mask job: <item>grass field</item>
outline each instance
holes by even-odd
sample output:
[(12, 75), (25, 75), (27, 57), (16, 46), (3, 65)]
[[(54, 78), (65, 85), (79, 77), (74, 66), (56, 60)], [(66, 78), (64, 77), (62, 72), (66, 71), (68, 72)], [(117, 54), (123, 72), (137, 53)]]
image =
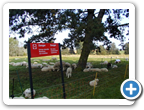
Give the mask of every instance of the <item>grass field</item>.
[[(68, 99), (123, 99), (123, 97), (120, 92), (120, 87), (122, 82), (126, 79), (130, 78), (129, 77), (129, 67), (126, 74), (126, 78), (124, 79), (126, 65), (130, 63), (124, 59), (130, 57), (127, 55), (109, 55), (105, 56), (99, 55), (90, 55), (87, 62), (91, 62), (95, 68), (102, 68), (107, 66), (105, 65), (100, 65), (101, 62), (106, 61), (113, 63), (114, 63), (115, 59), (120, 59), (121, 63), (117, 64), (119, 68), (113, 68), (115, 69), (110, 68), (108, 72), (98, 72), (97, 78), (99, 79), (98, 85), (95, 89), (94, 96), (93, 93), (93, 87), (89, 86), (89, 81), (93, 80), (95, 78), (96, 72), (79, 72), (73, 71), (72, 73), (72, 77), (68, 78), (66, 77), (65, 72), (66, 71), (63, 72), (64, 76), (65, 85), (66, 97)], [(36, 96), (34, 97), (39, 97), (46, 96), (50, 98), (51, 99), (62, 99), (63, 97), (63, 91), (61, 81), (62, 83), (61, 76), (61, 72), (42, 72), (40, 68), (38, 69), (32, 69), (33, 85), (33, 87), (36, 91)], [(9, 96), (12, 95), (13, 80), (14, 78), (14, 95), (17, 96), (21, 96), (24, 90), (28, 88), (30, 88), (29, 75), (28, 69), (24, 66), (19, 66), (15, 67), (11, 65), (9, 65)], [(77, 63), (79, 58), (79, 55), (63, 55), (62, 58), (63, 61), (71, 63)], [(9, 57), (9, 62), (16, 62), (27, 61), (27, 57)], [(37, 63), (43, 63), (42, 59), (50, 59), (53, 57), (57, 57), (59, 60), (59, 56), (47, 56), (49, 57), (44, 57), (32, 58), (31, 60), (32, 64), (34, 61), (32, 60), (37, 59), (41, 60)], [(15, 59), (15, 58), (20, 58), (16, 60)]]

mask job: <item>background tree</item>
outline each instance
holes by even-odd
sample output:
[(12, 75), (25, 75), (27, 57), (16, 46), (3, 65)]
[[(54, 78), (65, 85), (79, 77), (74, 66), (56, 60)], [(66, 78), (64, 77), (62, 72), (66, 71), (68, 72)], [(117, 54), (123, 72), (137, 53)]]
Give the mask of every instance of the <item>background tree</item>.
[(109, 49), (110, 53), (111, 54), (120, 54), (119, 51), (120, 50), (116, 47), (115, 43), (111, 43), (110, 46), (110, 51)]
[(9, 40), (9, 56), (22, 56), (26, 55), (26, 51), (23, 47), (19, 47), (19, 41), (16, 39), (10, 37)]
[[(64, 41), (65, 46), (67, 44), (72, 40), (73, 40), (72, 44), (67, 46), (75, 46), (79, 42), (83, 42), (83, 46), (79, 60), (77, 70), (82, 70), (85, 68), (88, 57), (90, 53), (92, 47), (94, 47), (94, 41), (99, 41), (104, 43), (104, 45), (109, 45), (107, 44), (111, 43), (107, 36), (104, 35), (105, 32), (109, 32), (110, 38), (114, 38), (119, 40), (124, 41), (124, 37), (123, 32), (124, 34), (124, 28), (129, 25), (129, 23), (123, 24), (119, 23), (123, 16), (124, 17), (129, 17), (129, 10), (127, 9), (111, 9), (113, 10), (107, 9), (102, 9), (98, 10), (94, 9), (63, 9), (59, 10), (55, 9), (49, 10), (51, 9), (42, 10), (34, 9), (30, 10), (26, 9), (27, 10), (10, 10), (9, 21), (10, 26), (10, 30), (12, 30), (20, 34), (20, 37), (24, 37), (25, 33), (33, 33), (33, 28), (31, 27), (36, 27), (37, 25), (37, 32), (40, 34), (34, 35), (26, 42), (48, 42), (55, 38), (54, 37), (54, 36), (57, 31), (62, 31), (65, 29), (69, 29), (72, 36), (68, 38), (71, 40), (65, 40)], [(106, 14), (107, 18), (104, 22), (103, 18)]]
[(127, 43), (125, 44), (125, 48), (124, 52), (125, 54), (129, 54), (129, 43)]

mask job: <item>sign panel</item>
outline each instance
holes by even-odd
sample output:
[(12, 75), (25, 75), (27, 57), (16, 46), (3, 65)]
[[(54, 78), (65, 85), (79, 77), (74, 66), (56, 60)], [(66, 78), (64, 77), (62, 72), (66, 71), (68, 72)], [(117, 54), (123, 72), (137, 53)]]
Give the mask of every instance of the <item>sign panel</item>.
[(57, 43), (30, 43), (31, 57), (31, 58), (34, 57), (48, 56), (55, 55), (59, 55), (59, 44)]

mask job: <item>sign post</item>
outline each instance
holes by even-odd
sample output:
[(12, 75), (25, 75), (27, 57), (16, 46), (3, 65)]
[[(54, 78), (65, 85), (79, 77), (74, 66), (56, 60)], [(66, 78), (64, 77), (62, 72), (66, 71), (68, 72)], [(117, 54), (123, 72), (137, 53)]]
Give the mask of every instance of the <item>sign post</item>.
[(29, 70), (30, 84), (31, 92), (31, 96), (32, 100), (34, 98), (33, 95), (33, 83), (32, 79), (31, 64), (31, 59), (29, 58), (37, 57), (48, 56), (55, 55), (59, 55), (60, 61), (60, 66), (62, 79), (63, 95), (64, 99), (66, 99), (65, 87), (64, 83), (63, 68), (62, 63), (61, 52), (60, 47), (60, 43), (27, 43), (28, 62)]
[(64, 82), (63, 69), (62, 60), (61, 56), (60, 43), (59, 44), (59, 53), (60, 63), (60, 67), (62, 79), (62, 83), (63, 91), (63, 96), (65, 100), (66, 98), (65, 87)]
[(27, 43), (27, 48), (28, 56), (28, 60), (29, 74), (30, 82), (31, 94), (31, 98), (34, 99), (33, 94), (33, 83), (32, 78), (31, 65), (31, 58), (30, 60), (31, 56), (30, 43)]

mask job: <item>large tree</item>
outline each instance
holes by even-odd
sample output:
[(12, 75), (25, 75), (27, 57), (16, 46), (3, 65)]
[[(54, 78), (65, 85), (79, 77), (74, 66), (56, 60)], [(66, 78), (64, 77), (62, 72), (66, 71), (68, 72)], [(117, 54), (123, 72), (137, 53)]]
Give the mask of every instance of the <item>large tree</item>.
[[(10, 30), (19, 33), (20, 37), (24, 37), (26, 32), (27, 33), (33, 33), (33, 29), (34, 27), (38, 27), (36, 31), (39, 33), (37, 35), (33, 35), (27, 42), (50, 42), (54, 39), (55, 41), (54, 36), (58, 31), (62, 31), (66, 29), (70, 29), (69, 38), (64, 40), (63, 46), (68, 46), (72, 49), (77, 46), (79, 42), (83, 42), (83, 47), (82, 49), (80, 58), (79, 58), (77, 70), (82, 70), (84, 69), (89, 55), (92, 47), (94, 47), (94, 41), (99, 41), (104, 43), (104, 45), (107, 45), (112, 42), (108, 39), (108, 37), (103, 33), (108, 32), (110, 36), (110, 38), (114, 37), (114, 38), (119, 40), (124, 41), (124, 34), (123, 36), (125, 26), (129, 26), (129, 23), (123, 24), (120, 23), (120, 20), (124, 17), (129, 17), (129, 10), (127, 9), (111, 9), (113, 10), (107, 9), (102, 9), (98, 10), (94, 9), (60, 9), (62, 10), (54, 9), (50, 10), (50, 9), (43, 10), (37, 9), (33, 9), (17, 10), (19, 9), (13, 10), (14, 9), (10, 10), (9, 18)], [(104, 19), (105, 14), (106, 15), (106, 19), (104, 21)]]

